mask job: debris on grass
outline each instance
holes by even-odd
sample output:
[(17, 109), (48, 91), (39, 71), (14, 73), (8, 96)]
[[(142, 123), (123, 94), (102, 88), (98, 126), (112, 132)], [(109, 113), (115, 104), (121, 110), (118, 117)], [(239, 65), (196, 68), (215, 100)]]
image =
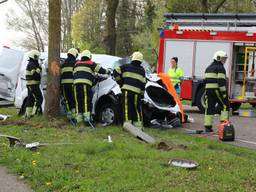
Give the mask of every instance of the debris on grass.
[(10, 115), (6, 115), (0, 114), (0, 121), (6, 121), (7, 118), (12, 117)]
[(173, 159), (169, 161), (168, 164), (172, 166), (184, 168), (189, 169), (194, 169), (198, 167), (200, 165), (195, 161), (190, 160), (178, 159)]
[(144, 132), (140, 129), (134, 126), (130, 123), (126, 123), (128, 122), (124, 123), (123, 128), (134, 136), (141, 141), (145, 142), (146, 143), (153, 144), (155, 143), (155, 139), (149, 135)]
[(162, 141), (158, 143), (157, 148), (158, 150), (167, 151), (178, 149), (183, 149), (183, 150), (187, 149), (187, 146), (182, 144), (176, 144), (172, 142)]

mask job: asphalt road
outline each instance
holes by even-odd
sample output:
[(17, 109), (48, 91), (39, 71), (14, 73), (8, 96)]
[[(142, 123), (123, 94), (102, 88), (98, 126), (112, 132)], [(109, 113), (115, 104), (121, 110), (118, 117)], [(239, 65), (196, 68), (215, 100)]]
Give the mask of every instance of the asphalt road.
[[(256, 118), (241, 117), (237, 115), (234, 115), (230, 117), (230, 119), (235, 128), (236, 140), (233, 142), (227, 142), (227, 143), (249, 148), (254, 149), (256, 149)], [(193, 123), (187, 124), (186, 123), (185, 128), (195, 130), (200, 130), (204, 129), (203, 124), (204, 119), (204, 115), (199, 113), (197, 107), (184, 106), (186, 114), (194, 118), (195, 122)], [(217, 134), (217, 127), (219, 123), (219, 116), (215, 116), (214, 119), (214, 130)], [(214, 136), (209, 138), (215, 139), (218, 139), (217, 135)]]
[(32, 192), (32, 190), (25, 184), (17, 179), (15, 176), (8, 174), (5, 168), (0, 167), (0, 192)]

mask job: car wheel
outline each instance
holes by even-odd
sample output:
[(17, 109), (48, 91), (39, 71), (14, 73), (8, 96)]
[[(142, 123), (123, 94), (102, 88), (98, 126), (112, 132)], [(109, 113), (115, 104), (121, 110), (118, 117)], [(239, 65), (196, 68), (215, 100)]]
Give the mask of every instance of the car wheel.
[(102, 105), (99, 111), (98, 118), (99, 122), (107, 126), (110, 125), (116, 124), (118, 121), (118, 111), (116, 106), (112, 103), (106, 103)]
[(205, 111), (205, 90), (206, 89), (203, 88), (199, 89), (199, 90), (197, 94), (196, 100), (196, 104), (198, 108), (200, 111), (200, 113), (204, 113)]

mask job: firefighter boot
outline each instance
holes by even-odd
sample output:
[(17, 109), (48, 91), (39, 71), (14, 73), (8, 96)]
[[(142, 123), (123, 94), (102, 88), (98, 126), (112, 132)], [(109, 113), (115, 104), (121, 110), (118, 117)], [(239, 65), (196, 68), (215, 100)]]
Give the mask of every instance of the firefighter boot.
[(73, 120), (76, 116), (76, 111), (77, 110), (73, 109), (71, 111), (71, 117)]
[(26, 110), (25, 114), (25, 118), (29, 118), (33, 117), (33, 108), (31, 107), (27, 107)]
[(76, 123), (81, 123), (83, 120), (83, 115), (79, 113), (77, 114), (75, 120), (76, 118)]
[(137, 128), (141, 130), (143, 130), (143, 126), (141, 121), (137, 121), (132, 124)]
[(84, 113), (83, 116), (83, 121), (86, 127), (87, 125), (87, 127), (91, 126), (92, 122), (91, 123), (90, 113), (86, 112), (88, 113)]
[(72, 118), (72, 114), (69, 110), (66, 114), (68, 120), (70, 120)]

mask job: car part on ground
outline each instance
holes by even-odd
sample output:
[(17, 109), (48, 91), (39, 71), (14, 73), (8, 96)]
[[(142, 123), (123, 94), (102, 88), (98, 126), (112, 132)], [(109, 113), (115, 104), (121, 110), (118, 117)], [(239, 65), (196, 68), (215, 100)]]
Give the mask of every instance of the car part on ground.
[(178, 159), (173, 159), (169, 161), (168, 164), (172, 166), (184, 168), (189, 169), (194, 169), (198, 167), (200, 165), (195, 161), (188, 160)]
[(141, 141), (145, 142), (146, 143), (153, 144), (155, 143), (155, 139), (141, 130), (142, 129), (139, 129), (132, 125), (131, 123), (125, 122), (123, 126), (124, 130), (128, 131), (130, 133), (134, 136)]

